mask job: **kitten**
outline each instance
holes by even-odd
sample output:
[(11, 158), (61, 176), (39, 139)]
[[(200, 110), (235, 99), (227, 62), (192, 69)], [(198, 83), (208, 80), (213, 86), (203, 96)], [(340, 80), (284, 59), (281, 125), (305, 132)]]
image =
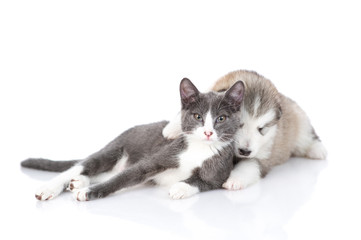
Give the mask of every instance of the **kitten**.
[(204, 94), (199, 92), (189, 79), (184, 78), (180, 84), (181, 108), (181, 121), (182, 133), (180, 137), (174, 140), (168, 140), (162, 136), (163, 129), (168, 123), (166, 121), (134, 127), (126, 131), (99, 151), (80, 161), (63, 161), (59, 162), (43, 159), (29, 159), (22, 162), (22, 166), (36, 169), (56, 171), (65, 171), (41, 188), (36, 194), (37, 200), (48, 200), (57, 196), (67, 187), (74, 192), (74, 197), (79, 201), (86, 201), (104, 197), (124, 188), (147, 182), (163, 185), (171, 185), (169, 192), (170, 198), (179, 199), (191, 196), (199, 192), (220, 188), (227, 179), (233, 167), (233, 138), (238, 128), (241, 103), (243, 99), (244, 87), (243, 82), (237, 82), (227, 91), (223, 93), (208, 92)]

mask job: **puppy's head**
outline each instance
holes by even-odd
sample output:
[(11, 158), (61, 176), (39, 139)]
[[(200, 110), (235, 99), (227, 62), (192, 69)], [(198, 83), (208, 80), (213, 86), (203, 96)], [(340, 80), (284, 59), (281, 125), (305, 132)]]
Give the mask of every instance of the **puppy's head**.
[(240, 70), (229, 73), (218, 80), (213, 87), (213, 91), (223, 91), (227, 89), (235, 82), (239, 80), (243, 81), (245, 85), (245, 90), (244, 99), (241, 106), (239, 128), (234, 139), (235, 145), (235, 156), (243, 158), (262, 158), (269, 154), (270, 147), (277, 131), (277, 127), (282, 114), (280, 95), (276, 88), (269, 80), (254, 72)]
[(244, 108), (243, 109), (240, 119), (239, 129), (236, 134), (235, 139), (235, 153), (237, 157), (246, 158), (261, 158), (266, 157), (268, 148), (266, 146), (271, 144), (276, 134), (277, 130), (277, 126), (282, 113), (280, 108), (274, 108), (270, 109), (264, 113), (259, 115), (250, 113)]

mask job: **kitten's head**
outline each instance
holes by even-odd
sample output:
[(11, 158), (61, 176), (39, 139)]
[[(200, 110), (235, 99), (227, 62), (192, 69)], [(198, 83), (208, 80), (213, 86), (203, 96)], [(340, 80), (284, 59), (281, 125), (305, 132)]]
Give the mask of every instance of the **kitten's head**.
[(206, 93), (200, 93), (190, 80), (185, 78), (181, 81), (180, 88), (180, 93), (182, 105), (182, 129), (185, 134), (193, 139), (196, 139), (211, 144), (218, 142), (228, 142), (232, 141), (233, 137), (237, 130), (239, 125), (239, 112), (244, 93), (244, 84), (240, 81), (235, 83), (227, 92), (221, 93), (212, 92)]

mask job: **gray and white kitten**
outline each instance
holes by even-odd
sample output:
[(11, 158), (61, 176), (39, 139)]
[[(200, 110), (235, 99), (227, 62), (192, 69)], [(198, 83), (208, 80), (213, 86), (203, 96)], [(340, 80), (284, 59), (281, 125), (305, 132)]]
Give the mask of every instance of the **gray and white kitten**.
[(163, 137), (162, 132), (167, 123), (166, 121), (133, 127), (123, 133), (102, 149), (83, 160), (65, 161), (53, 161), (45, 159), (28, 159), (21, 163), (23, 167), (52, 171), (63, 172), (39, 189), (35, 195), (38, 200), (48, 200), (54, 198), (67, 188), (74, 192), (74, 197), (79, 201), (85, 201), (104, 197), (119, 190), (139, 184), (149, 182), (162, 185), (170, 185), (169, 196), (174, 199), (179, 199), (191, 196), (199, 192), (221, 188), (223, 183), (227, 180), (233, 167), (233, 137), (238, 129), (240, 105), (243, 99), (244, 87), (243, 82), (236, 82), (226, 93), (200, 93), (190, 80), (184, 78), (180, 84), (180, 93), (182, 106), (181, 115), (182, 135), (174, 140), (169, 140)]

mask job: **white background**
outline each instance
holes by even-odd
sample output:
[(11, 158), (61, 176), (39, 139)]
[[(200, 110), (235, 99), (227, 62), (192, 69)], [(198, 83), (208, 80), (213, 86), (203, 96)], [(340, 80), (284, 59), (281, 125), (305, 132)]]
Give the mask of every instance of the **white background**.
[[(2, 224), (1, 237), (54, 239), (99, 238), (218, 239), (360, 239), (361, 198), (360, 194), (360, 110), (361, 16), (358, 1), (187, 1), (44, 1), (13, 1), (0, 1), (0, 128), (1, 200), (0, 209)], [(188, 200), (174, 201), (168, 199), (166, 188), (140, 188), (116, 194), (105, 199), (79, 204), (67, 193), (52, 201), (38, 202), (34, 197), (35, 189), (55, 174), (20, 169), (20, 161), (29, 157), (43, 157), (55, 159), (71, 159), (82, 158), (96, 151), (123, 131), (134, 125), (173, 118), (179, 109), (178, 84), (183, 77), (189, 77), (200, 90), (206, 91), (216, 79), (230, 71), (239, 69), (254, 70), (272, 80), (281, 92), (297, 101), (309, 115), (316, 130), (329, 150), (328, 161), (294, 159), (276, 168), (258, 184), (242, 191), (232, 192), (221, 190), (201, 194)]]

